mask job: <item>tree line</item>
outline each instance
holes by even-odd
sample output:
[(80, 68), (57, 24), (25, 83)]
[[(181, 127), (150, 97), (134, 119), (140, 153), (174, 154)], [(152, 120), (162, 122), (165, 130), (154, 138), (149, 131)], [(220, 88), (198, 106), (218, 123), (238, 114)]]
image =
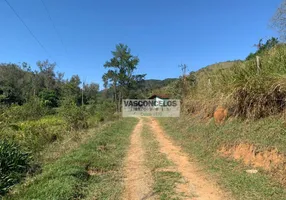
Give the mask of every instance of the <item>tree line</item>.
[(82, 83), (78, 75), (74, 75), (69, 79), (64, 79), (64, 74), (59, 72), (55, 72), (56, 63), (51, 63), (47, 60), (37, 62), (38, 70), (31, 70), (31, 67), (25, 62), (20, 65), (10, 63), (6, 64), (4, 63), (0, 64), (0, 101), (2, 105), (10, 105), (15, 104), (22, 105), (33, 98), (39, 98), (44, 106), (51, 107), (56, 107), (60, 106), (60, 101), (67, 98), (71, 99), (79, 105), (83, 103), (96, 102), (96, 97), (99, 87), (97, 83), (83, 84), (84, 92), (82, 96), (80, 85)]
[(106, 61), (103, 66), (107, 71), (103, 74), (102, 79), (104, 86), (104, 90), (99, 92), (99, 84), (93, 82), (89, 84), (83, 83), (78, 75), (74, 75), (68, 79), (64, 79), (64, 73), (60, 72), (56, 72), (56, 63), (52, 63), (47, 60), (43, 61), (37, 61), (37, 70), (32, 70), (30, 66), (24, 62), (22, 64), (4, 63), (0, 64), (0, 104), (8, 106), (15, 105), (22, 105), (36, 98), (40, 100), (42, 105), (49, 108), (53, 108), (60, 107), (65, 100), (72, 102), (79, 106), (83, 105), (96, 104), (100, 101), (109, 100), (114, 104), (115, 111), (120, 112), (121, 103), (123, 98), (147, 98), (156, 88), (164, 86), (175, 80), (173, 79), (167, 79), (163, 81), (153, 80), (145, 80), (146, 74), (134, 74), (140, 61), (138, 57), (131, 54), (131, 50), (126, 44), (117, 44), (114, 51), (111, 51), (112, 56), (110, 60)]

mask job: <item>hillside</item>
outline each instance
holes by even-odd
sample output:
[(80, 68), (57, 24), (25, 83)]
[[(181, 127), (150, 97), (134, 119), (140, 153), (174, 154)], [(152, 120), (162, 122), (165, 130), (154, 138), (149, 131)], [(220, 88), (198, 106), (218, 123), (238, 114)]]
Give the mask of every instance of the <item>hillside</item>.
[[(161, 92), (169, 92), (175, 97), (182, 98), (181, 119), (160, 119), (161, 124), (172, 138), (203, 165), (208, 172), (218, 177), (218, 181), (234, 194), (239, 199), (285, 199), (286, 152), (285, 145), (286, 138), (285, 134), (286, 84), (286, 70), (285, 66), (286, 54), (286, 45), (277, 45), (264, 51), (260, 51), (260, 65), (258, 69), (255, 57), (244, 61), (222, 62), (208, 66), (190, 74), (185, 79), (185, 85), (182, 78), (175, 84), (171, 84), (163, 88)], [(252, 177), (247, 173), (255, 173)]]
[(151, 90), (159, 88), (166, 86), (171, 83), (179, 79), (175, 78), (167, 78), (163, 80), (149, 79), (145, 80), (143, 84), (144, 84), (145, 88), (149, 88)]
[(222, 69), (226, 69), (232, 67), (235, 63), (239, 62), (243, 62), (240, 60), (234, 60), (236, 61), (231, 61), (221, 62), (209, 65), (198, 70), (198, 72), (206, 70)]

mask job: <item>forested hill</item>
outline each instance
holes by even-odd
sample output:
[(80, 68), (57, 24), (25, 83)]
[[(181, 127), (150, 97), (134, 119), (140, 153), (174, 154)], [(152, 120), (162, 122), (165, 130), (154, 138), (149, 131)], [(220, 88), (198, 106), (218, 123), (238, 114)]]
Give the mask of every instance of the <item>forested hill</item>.
[[(131, 94), (130, 98), (145, 98), (149, 97), (153, 93), (158, 90), (165, 87), (178, 80), (180, 80), (177, 78), (168, 78), (161, 80), (155, 79), (151, 79), (143, 80), (142, 82), (138, 83), (137, 84), (136, 89), (135, 87), (132, 91), (132, 96)], [(100, 91), (99, 93), (100, 97), (103, 93), (105, 95), (103, 96), (109, 97), (111, 98), (113, 93), (111, 88), (108, 89), (105, 89)]]
[(175, 78), (168, 78), (163, 80), (151, 79), (145, 80), (143, 84), (145, 85), (145, 88), (156, 89), (167, 86), (169, 84), (179, 79)]

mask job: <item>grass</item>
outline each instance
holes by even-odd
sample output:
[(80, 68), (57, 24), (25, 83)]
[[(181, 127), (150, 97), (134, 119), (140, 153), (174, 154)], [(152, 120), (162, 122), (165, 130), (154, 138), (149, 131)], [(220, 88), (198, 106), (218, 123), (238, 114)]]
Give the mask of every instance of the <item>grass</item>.
[(82, 144), (87, 142), (90, 138), (94, 137), (94, 135), (98, 134), (113, 123), (115, 122), (108, 122), (106, 123), (99, 123), (98, 122), (97, 127), (86, 130), (77, 131), (69, 132), (69, 134), (65, 134), (63, 135), (61, 140), (58, 140), (46, 146), (43, 151), (40, 151), (37, 156), (36, 160), (44, 165), (47, 164), (54, 162), (59, 158), (65, 154), (69, 153), (77, 148)]
[(245, 118), (258, 119), (283, 113), (286, 108), (285, 100), (286, 98), (286, 70), (285, 66), (286, 60), (286, 46), (284, 45), (278, 45), (266, 51), (260, 55), (260, 69), (257, 68), (256, 58), (245, 61), (239, 61), (216, 64), (191, 73), (183, 80), (182, 78), (167, 86), (159, 89), (158, 93), (167, 93), (173, 98), (179, 98), (183, 100), (182, 108), (183, 112), (190, 114), (196, 114), (200, 112), (205, 116), (211, 116), (217, 106), (225, 106), (229, 111), (229, 115)]
[(181, 145), (185, 152), (196, 158), (198, 162), (205, 166), (205, 170), (213, 176), (226, 191), (230, 191), (236, 199), (251, 200), (265, 199), (270, 200), (285, 199), (286, 195), (286, 189), (273, 177), (261, 170), (256, 174), (248, 174), (244, 171), (250, 168), (248, 166), (244, 166), (242, 163), (220, 157), (217, 153), (217, 151), (221, 145), (228, 144), (233, 144), (243, 142), (248, 142), (258, 145), (261, 149), (271, 147), (277, 147), (279, 151), (285, 152), (285, 143), (286, 137), (282, 120), (275, 120), (268, 118), (258, 121), (245, 121), (233, 120), (228, 122), (223, 126), (216, 126), (212, 121), (208, 123), (204, 123), (194, 118), (190, 119), (173, 119), (163, 118), (159, 120), (168, 135), (179, 145)]
[[(167, 169), (175, 165), (165, 157), (167, 156), (159, 152), (159, 145), (157, 141), (151, 131), (149, 127), (145, 124), (144, 126), (142, 135), (144, 148), (146, 152), (146, 162), (147, 167), (151, 169), (152, 174), (154, 178), (154, 182), (153, 189), (158, 198), (162, 200), (178, 199), (175, 189), (176, 183), (180, 182), (181, 177), (180, 173), (166, 170), (163, 169)], [(146, 120), (145, 123), (149, 123)]]
[(125, 155), (129, 144), (129, 136), (137, 121), (136, 119), (124, 119), (111, 124), (99, 133), (90, 138), (87, 143), (83, 144), (78, 148), (62, 156), (54, 162), (51, 163), (44, 166), (41, 174), (29, 179), (24, 183), (16, 187), (10, 195), (4, 199), (19, 199), (23, 200), (38, 199), (63, 199), (118, 199), (122, 190), (122, 174), (121, 170), (122, 166), (122, 159)]

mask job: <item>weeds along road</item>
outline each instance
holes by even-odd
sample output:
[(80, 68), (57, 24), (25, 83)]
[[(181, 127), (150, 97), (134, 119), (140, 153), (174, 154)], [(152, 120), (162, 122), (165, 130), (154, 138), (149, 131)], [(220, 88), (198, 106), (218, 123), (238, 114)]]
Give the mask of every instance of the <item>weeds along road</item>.
[[(43, 166), (41, 174), (29, 177), (22, 183), (16, 186), (4, 199), (21, 200), (29, 200), (34, 199), (41, 200), (58, 199), (63, 200), (76, 199), (95, 200), (107, 199), (114, 200), (122, 199), (126, 200), (165, 199), (220, 200), (218, 199), (229, 200), (215, 183), (210, 180), (206, 174), (199, 170), (194, 162), (190, 162), (189, 157), (182, 151), (180, 147), (173, 144), (155, 119), (149, 118), (124, 118), (98, 129), (91, 129), (89, 134), (86, 135), (86, 139), (80, 144), (69, 146), (74, 143), (64, 143), (58, 151), (58, 156)], [(57, 152), (46, 152), (51, 156)], [(57, 147), (53, 150), (57, 151)]]
[[(179, 146), (175, 146), (169, 138), (165, 134), (163, 130), (158, 123), (156, 119), (150, 118), (141, 118), (132, 133), (131, 138), (131, 142), (125, 162), (125, 187), (123, 195), (123, 199), (133, 200), (138, 199), (172, 199), (170, 198), (183, 199), (210, 200), (220, 200), (229, 199), (214, 182), (213, 182), (201, 171), (199, 171), (195, 163), (189, 161), (188, 156), (183, 152)], [(164, 157), (164, 160), (158, 161), (160, 157)], [(151, 139), (154, 143), (149, 143)], [(168, 190), (174, 190), (171, 192)]]

